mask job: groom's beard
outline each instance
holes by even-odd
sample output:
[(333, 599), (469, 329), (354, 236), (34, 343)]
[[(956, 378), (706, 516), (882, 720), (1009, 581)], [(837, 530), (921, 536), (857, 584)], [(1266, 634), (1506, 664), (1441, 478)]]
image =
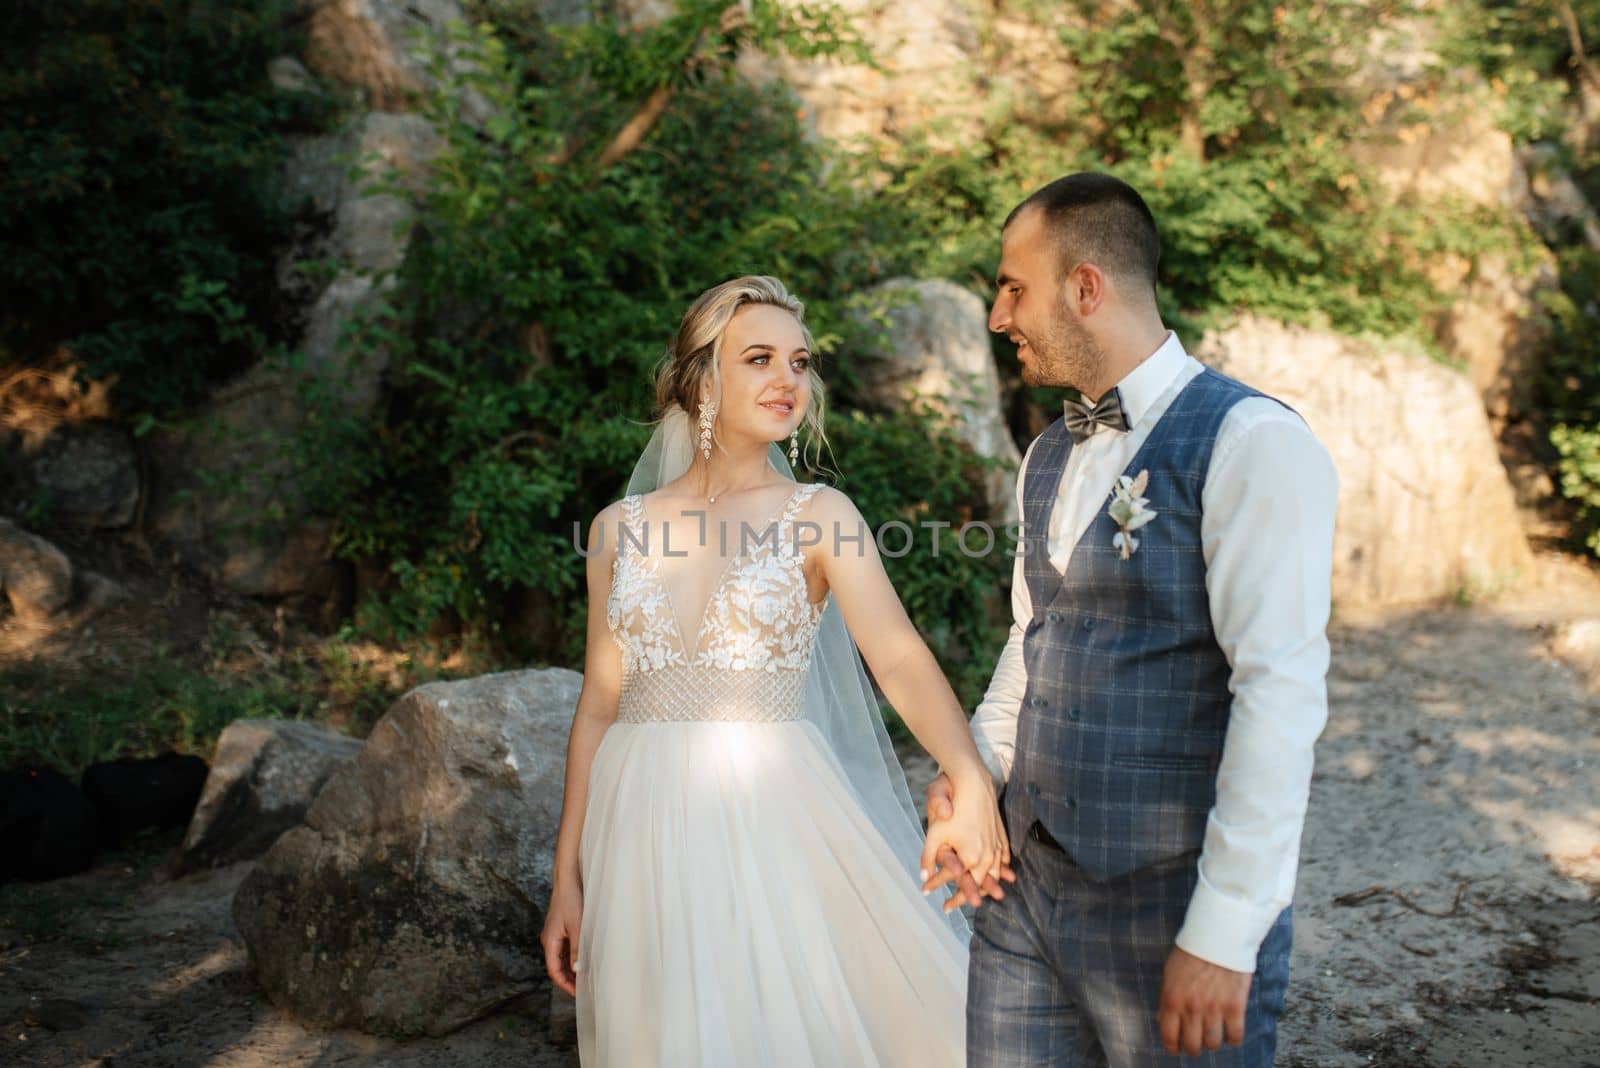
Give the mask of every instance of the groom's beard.
[(1047, 331), (1041, 331), (1038, 337), (1024, 335), (1032, 352), (1032, 360), (1022, 368), (1022, 379), (1026, 386), (1068, 387), (1083, 392), (1098, 381), (1105, 359), (1103, 350), (1086, 328), (1062, 307)]

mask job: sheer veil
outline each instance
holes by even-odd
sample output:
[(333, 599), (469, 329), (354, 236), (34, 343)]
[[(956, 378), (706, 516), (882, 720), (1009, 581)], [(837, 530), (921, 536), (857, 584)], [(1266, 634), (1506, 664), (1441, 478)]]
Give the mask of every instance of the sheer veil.
[[(818, 728), (841, 766), (860, 804), (906, 868), (908, 879), (917, 880), (924, 835), (903, 772), (895, 754), (859, 654), (838, 607), (830, 595), (824, 610), (804, 696), (804, 716)], [(656, 428), (634, 468), (625, 491), (629, 495), (647, 493), (680, 477), (691, 465), (694, 448), (690, 418), (682, 408), (674, 405)], [(958, 909), (942, 917), (964, 945), (971, 930), (962, 911)], [(784, 479), (796, 479), (778, 443), (769, 448), (769, 462)], [(950, 892), (948, 888), (929, 896), (930, 906), (939, 911)]]

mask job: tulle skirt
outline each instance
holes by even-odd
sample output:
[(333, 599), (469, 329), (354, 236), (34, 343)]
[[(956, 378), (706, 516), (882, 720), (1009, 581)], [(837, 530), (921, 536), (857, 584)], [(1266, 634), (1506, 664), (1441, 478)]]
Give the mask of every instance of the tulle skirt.
[(580, 854), (585, 899), (580, 936), (577, 1008), (581, 1060), (589, 1068), (650, 1066), (917, 1066), (963, 1066), (967, 947), (947, 928), (862, 810), (820, 733), (805, 720), (774, 723), (698, 721), (612, 724), (593, 758)]

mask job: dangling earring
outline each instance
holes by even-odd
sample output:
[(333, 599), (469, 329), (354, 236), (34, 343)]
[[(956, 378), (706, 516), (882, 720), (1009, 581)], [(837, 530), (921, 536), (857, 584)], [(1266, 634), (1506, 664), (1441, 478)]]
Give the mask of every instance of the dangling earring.
[(799, 454), (798, 435), (798, 428), (791, 435), (788, 457), (791, 468), (795, 467), (798, 461)]
[(706, 401), (701, 406), (699, 421), (699, 446), (705, 460), (709, 461), (711, 457), (712, 433), (712, 424), (718, 409), (713, 401)]

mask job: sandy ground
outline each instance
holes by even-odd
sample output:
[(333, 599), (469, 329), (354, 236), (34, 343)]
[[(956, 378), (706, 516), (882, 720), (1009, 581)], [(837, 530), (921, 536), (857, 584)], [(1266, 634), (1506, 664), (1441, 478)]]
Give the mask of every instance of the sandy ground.
[[(1600, 617), (1600, 577), (1573, 561), (1546, 557), (1524, 587), (1497, 600), (1381, 618), (1340, 619), (1335, 626), (1330, 725), (1320, 746), (1298, 891), (1294, 974), (1277, 1063), (1284, 1068), (1484, 1068), (1513, 1065), (1600, 1068), (1600, 784), (1600, 676), (1555, 658), (1550, 639), (1562, 623)], [(0, 1065), (259, 1068), (263, 1066), (565, 1066), (574, 1064), (568, 1004), (542, 989), (445, 1039), (414, 1041), (303, 1029), (259, 995), (229, 916), (229, 901), (249, 864), (173, 880), (155, 863), (116, 857), (86, 874), (27, 889), (33, 908), (87, 897), (99, 903), (78, 912), (63, 935), (33, 944), (0, 923)], [(926, 777), (927, 763), (907, 755), (915, 787)], [(0, 894), (0, 909), (17, 906), (18, 887)]]

